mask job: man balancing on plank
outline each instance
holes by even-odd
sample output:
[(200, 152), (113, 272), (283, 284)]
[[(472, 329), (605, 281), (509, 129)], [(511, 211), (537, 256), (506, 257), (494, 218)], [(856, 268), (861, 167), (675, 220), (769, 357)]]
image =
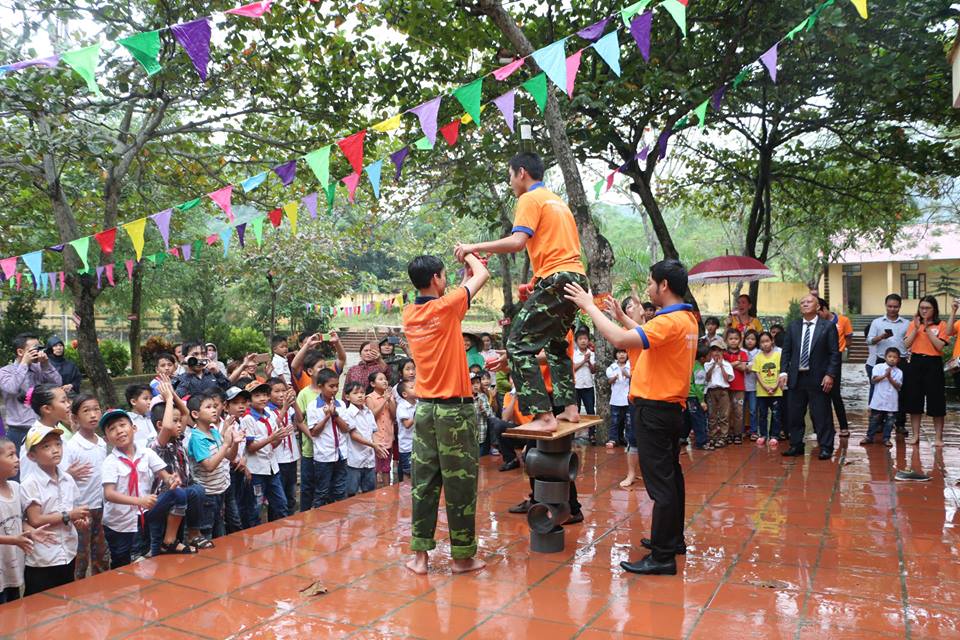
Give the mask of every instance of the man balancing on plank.
[[(458, 261), (472, 253), (517, 253), (527, 248), (535, 278), (533, 291), (514, 319), (506, 347), (522, 413), (535, 417), (524, 429), (548, 432), (556, 432), (559, 420), (579, 423), (579, 409), (575, 399), (572, 363), (568, 354), (566, 336), (575, 323), (577, 307), (564, 297), (564, 287), (572, 283), (584, 288), (588, 286), (584, 267), (581, 261), (581, 246), (575, 221), (568, 205), (543, 185), (544, 165), (538, 154), (521, 153), (510, 159), (508, 173), (510, 186), (518, 198), (512, 234), (496, 241), (457, 245), (455, 252)], [(553, 404), (548, 395), (536, 357), (541, 349), (545, 352), (553, 383)], [(554, 404), (565, 409), (555, 417), (552, 411)]]

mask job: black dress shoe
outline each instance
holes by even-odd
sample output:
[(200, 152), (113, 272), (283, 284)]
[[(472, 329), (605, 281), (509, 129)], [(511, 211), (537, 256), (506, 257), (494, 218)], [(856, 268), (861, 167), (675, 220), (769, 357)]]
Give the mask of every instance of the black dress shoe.
[(828, 451), (824, 451), (822, 449), (818, 455), (818, 459), (823, 460), (828, 460), (832, 458), (832, 452)]
[(652, 553), (638, 562), (632, 563), (627, 561), (623, 561), (619, 564), (624, 570), (632, 573), (646, 575), (676, 575), (677, 571), (676, 561), (672, 558), (666, 561), (659, 561), (654, 559)]
[(581, 523), (585, 520), (582, 511), (570, 515), (567, 521), (564, 522), (563, 525), (568, 525)]
[[(685, 555), (687, 550), (686, 544), (682, 542), (682, 544), (675, 548), (674, 553), (677, 555)], [(645, 548), (652, 550), (652, 541), (646, 537), (641, 540), (641, 545)]]
[(782, 457), (796, 457), (804, 455), (804, 449), (801, 447), (794, 447), (792, 446), (782, 453)]
[(524, 514), (528, 512), (531, 506), (531, 502), (528, 500), (524, 500), (524, 501), (516, 505), (509, 508), (508, 511), (509, 513), (520, 514)]
[(519, 460), (515, 459), (504, 463), (499, 467), (498, 471), (503, 472), (515, 469), (519, 467)]

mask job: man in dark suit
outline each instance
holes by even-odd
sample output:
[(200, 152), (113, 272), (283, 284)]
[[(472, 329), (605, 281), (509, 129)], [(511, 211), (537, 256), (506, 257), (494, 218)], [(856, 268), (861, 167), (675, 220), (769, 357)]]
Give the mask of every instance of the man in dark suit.
[(817, 296), (810, 294), (800, 300), (802, 318), (793, 322), (787, 327), (781, 356), (781, 368), (780, 377), (785, 387), (789, 388), (787, 407), (790, 441), (790, 447), (782, 456), (802, 456), (804, 451), (805, 416), (809, 405), (813, 426), (820, 446), (819, 459), (826, 460), (832, 457), (835, 435), (830, 400), (830, 395), (835, 381), (839, 376), (841, 358), (839, 350), (838, 336), (835, 325), (818, 317), (819, 303)]

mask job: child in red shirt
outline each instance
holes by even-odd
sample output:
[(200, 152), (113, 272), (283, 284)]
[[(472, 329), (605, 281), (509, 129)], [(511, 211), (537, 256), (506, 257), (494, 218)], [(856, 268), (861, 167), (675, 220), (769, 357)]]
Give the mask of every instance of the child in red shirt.
[(738, 329), (731, 327), (726, 330), (725, 337), (727, 348), (723, 354), (724, 360), (731, 363), (734, 371), (734, 379), (730, 383), (729, 391), (730, 403), (729, 419), (730, 433), (728, 437), (728, 443), (743, 444), (744, 420), (745, 374), (748, 368), (749, 356), (746, 351), (740, 349), (742, 334)]

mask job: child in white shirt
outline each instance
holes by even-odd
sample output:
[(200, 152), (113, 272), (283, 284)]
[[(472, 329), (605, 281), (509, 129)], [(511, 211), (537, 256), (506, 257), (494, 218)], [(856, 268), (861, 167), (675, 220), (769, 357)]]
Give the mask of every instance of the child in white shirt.
[(615, 353), (616, 361), (607, 368), (605, 373), (610, 385), (610, 426), (608, 436), (607, 449), (619, 445), (626, 445), (626, 435), (631, 428), (631, 414), (628, 397), (630, 384), (631, 370), (627, 352), (623, 349), (617, 349)]
[(349, 431), (349, 426), (339, 414), (346, 407), (335, 398), (339, 388), (339, 376), (331, 369), (325, 368), (317, 371), (314, 378), (314, 384), (321, 390), (316, 400), (308, 405), (306, 415), (306, 423), (313, 442), (314, 466), (315, 477), (313, 506), (318, 507), (346, 498), (346, 477)]
[(712, 344), (709, 348), (708, 357), (704, 366), (707, 385), (708, 423), (711, 443), (714, 448), (720, 448), (726, 446), (730, 428), (729, 422), (730, 404), (730, 398), (728, 390), (735, 377), (732, 364), (723, 358), (724, 348), (718, 344)]
[(364, 386), (358, 382), (348, 382), (345, 386), (343, 396), (347, 406), (342, 413), (343, 417), (350, 429), (350, 439), (347, 452), (346, 491), (347, 498), (362, 493), (373, 491), (376, 485), (375, 458), (389, 454), (385, 448), (373, 442), (373, 435), (377, 429), (375, 415), (366, 405), (365, 399), (366, 395)]
[(899, 407), (899, 394), (903, 381), (903, 372), (899, 367), (900, 353), (898, 347), (890, 347), (885, 351), (884, 362), (875, 365), (871, 373), (871, 381), (874, 386), (872, 396), (869, 403), (870, 415), (867, 436), (861, 441), (861, 445), (873, 444), (876, 434), (882, 431), (883, 443), (886, 447), (892, 447), (891, 437)]
[(254, 382), (249, 383), (246, 390), (251, 394), (250, 405), (245, 416), (240, 420), (240, 430), (246, 435), (246, 466), (252, 476), (255, 508), (251, 516), (251, 525), (255, 526), (260, 524), (260, 500), (263, 496), (267, 501), (269, 522), (286, 516), (288, 512), (286, 497), (280, 475), (276, 451), (281, 442), (293, 433), (293, 427), (288, 424), (281, 426), (278, 422), (276, 414), (267, 408), (271, 393), (271, 384)]
[(398, 474), (398, 480), (402, 482), (405, 477), (411, 477), (411, 457), (413, 446), (414, 426), (417, 401), (414, 382), (410, 380), (401, 382), (398, 386), (398, 393), (400, 397), (397, 406), (397, 436), (399, 453)]
[(301, 457), (301, 448), (296, 436), (299, 430), (297, 413), (294, 407), (296, 400), (296, 393), (291, 385), (287, 385), (283, 378), (275, 377), (266, 380), (271, 389), (270, 398), (267, 408), (275, 417), (277, 424), (281, 427), (289, 427), (290, 433), (275, 445), (274, 450), (279, 468), (281, 483), (287, 503), (287, 515), (293, 515), (297, 510), (296, 504), (297, 470), (298, 464)]
[(148, 445), (157, 435), (156, 429), (151, 419), (150, 413), (153, 391), (149, 385), (133, 384), (126, 387), (125, 396), (130, 409), (128, 416), (135, 429), (134, 439), (138, 448), (146, 449)]

